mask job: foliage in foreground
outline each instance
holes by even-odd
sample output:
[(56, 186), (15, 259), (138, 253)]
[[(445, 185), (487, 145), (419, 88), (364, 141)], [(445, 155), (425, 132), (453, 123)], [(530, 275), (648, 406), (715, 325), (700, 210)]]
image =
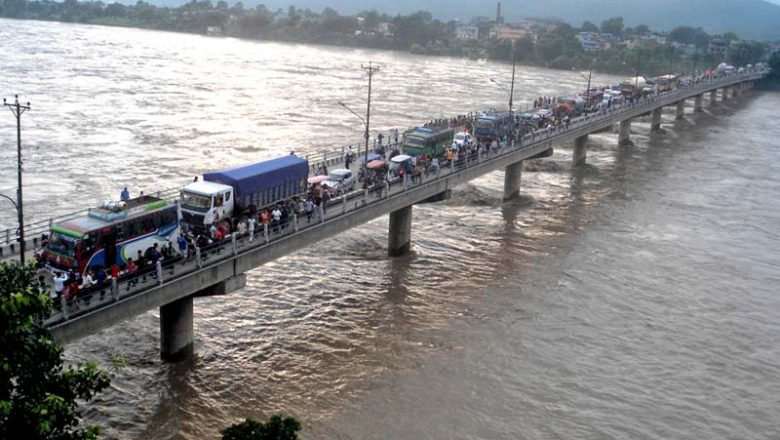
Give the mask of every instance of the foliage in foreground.
[(248, 418), (243, 423), (234, 424), (222, 431), (222, 440), (298, 440), (297, 432), (301, 429), (301, 425), (299, 421), (293, 417), (286, 417), (284, 418), (280, 415), (274, 415), (265, 423), (260, 423)]
[(52, 303), (47, 294), (36, 280), (35, 270), (30, 266), (2, 263), (0, 267), (0, 439), (50, 440), (80, 440), (97, 439), (99, 432), (99, 427), (79, 428), (80, 416), (78, 401), (89, 401), (98, 392), (109, 385), (108, 375), (93, 363), (88, 363), (74, 367), (64, 367), (62, 347), (53, 340), (51, 334), (42, 324), (51, 311)]

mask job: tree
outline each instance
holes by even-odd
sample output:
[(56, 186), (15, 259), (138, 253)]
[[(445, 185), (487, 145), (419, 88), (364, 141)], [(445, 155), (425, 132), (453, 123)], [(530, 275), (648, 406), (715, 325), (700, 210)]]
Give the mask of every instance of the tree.
[(590, 21), (585, 20), (582, 24), (581, 28), (580, 29), (581, 32), (590, 32), (597, 33), (600, 31), (599, 27)]
[(611, 34), (614, 36), (621, 36), (624, 28), (624, 22), (622, 17), (613, 17), (602, 22), (601, 27), (602, 32)]
[(734, 66), (745, 66), (748, 64), (755, 64), (764, 58), (765, 48), (764, 44), (756, 42), (740, 42), (732, 44), (728, 51), (728, 58)]
[(221, 431), (222, 436), (222, 440), (297, 440), (298, 437), (297, 432), (301, 430), (301, 425), (299, 421), (292, 417), (287, 417), (283, 419), (280, 415), (274, 415), (265, 423), (260, 423), (248, 418), (242, 423), (235, 424)]
[(774, 52), (767, 62), (771, 70), (770, 74), (766, 78), (767, 81), (775, 87), (778, 87), (780, 84), (780, 52)]
[(733, 41), (735, 41), (739, 40), (739, 37), (733, 32), (725, 32), (727, 33), (723, 34), (722, 38), (728, 47)]
[(648, 26), (643, 24), (640, 24), (634, 28), (634, 33), (638, 35), (644, 35), (650, 32), (650, 30)]
[(62, 440), (86, 440), (96, 439), (100, 428), (93, 426), (79, 430), (80, 415), (78, 400), (90, 401), (95, 394), (109, 385), (108, 375), (93, 363), (64, 368), (63, 349), (55, 342), (43, 323), (52, 311), (52, 302), (36, 279), (35, 271), (31, 266), (3, 263), (0, 267), (0, 439)]

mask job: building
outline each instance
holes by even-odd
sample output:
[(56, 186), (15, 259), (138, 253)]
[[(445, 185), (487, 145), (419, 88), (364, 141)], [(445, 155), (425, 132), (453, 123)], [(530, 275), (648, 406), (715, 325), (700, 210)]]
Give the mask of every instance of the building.
[(528, 35), (529, 31), (526, 29), (514, 26), (506, 25), (500, 25), (496, 26), (495, 33), (495, 38), (502, 40), (517, 40), (522, 38)]
[(727, 44), (723, 39), (719, 38), (713, 38), (709, 44), (709, 51), (712, 56), (718, 61), (725, 59), (727, 48)]
[(611, 33), (581, 32), (577, 34), (577, 38), (580, 42), (584, 50), (592, 52), (603, 50), (611, 47), (614, 39)]
[(473, 40), (477, 40), (479, 35), (479, 31), (478, 27), (472, 24), (458, 24), (456, 28), (456, 35), (457, 39), (465, 41)]

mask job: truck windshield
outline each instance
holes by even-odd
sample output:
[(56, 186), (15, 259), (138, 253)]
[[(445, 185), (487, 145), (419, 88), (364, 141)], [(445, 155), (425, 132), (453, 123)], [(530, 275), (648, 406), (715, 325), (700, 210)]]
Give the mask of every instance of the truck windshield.
[(211, 206), (211, 197), (198, 194), (192, 193), (185, 191), (180, 191), (181, 206), (198, 210), (208, 210)]
[(48, 245), (48, 249), (54, 252), (71, 257), (75, 257), (76, 248), (79, 240), (73, 237), (55, 232), (52, 232)]

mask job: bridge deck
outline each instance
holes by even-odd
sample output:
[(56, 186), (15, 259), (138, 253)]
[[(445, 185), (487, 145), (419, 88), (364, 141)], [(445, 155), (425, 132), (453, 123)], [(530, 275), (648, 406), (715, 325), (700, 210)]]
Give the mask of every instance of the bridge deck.
[(124, 281), (114, 289), (109, 288), (78, 299), (67, 305), (68, 314), (58, 312), (47, 321), (55, 336), (62, 343), (67, 343), (145, 312), (188, 296), (318, 241), (329, 237), (388, 213), (425, 200), (485, 174), (534, 156), (557, 144), (564, 143), (647, 113), (657, 108), (670, 105), (715, 89), (761, 78), (764, 72), (752, 72), (695, 84), (685, 88), (639, 101), (634, 105), (614, 106), (607, 110), (573, 119), (568, 127), (550, 131), (540, 130), (504, 148), (467, 158), (462, 164), (442, 167), (438, 173), (425, 176), (418, 183), (397, 183), (377, 192), (358, 191), (336, 200), (322, 215), (315, 215), (310, 224), (304, 217), (277, 232), (269, 231), (267, 238), (261, 230), (251, 241), (249, 236), (231, 238), (202, 252), (200, 261), (177, 262), (172, 266), (173, 273), (166, 269), (159, 281), (150, 277), (134, 286)]

